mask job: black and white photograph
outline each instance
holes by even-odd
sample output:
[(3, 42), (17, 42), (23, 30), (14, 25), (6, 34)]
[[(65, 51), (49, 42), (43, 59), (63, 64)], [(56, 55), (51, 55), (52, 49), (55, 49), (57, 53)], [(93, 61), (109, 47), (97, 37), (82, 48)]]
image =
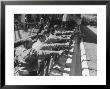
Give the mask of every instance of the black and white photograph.
[(61, 4), (56, 2), (56, 4), (52, 3), (43, 3), (37, 2), (39, 3), (32, 4), (26, 3), (25, 5), (21, 3), (21, 5), (6, 5), (5, 10), (5, 39), (5, 76), (5, 81), (6, 85), (85, 85), (89, 85), (105, 84), (106, 78), (106, 22), (106, 5), (92, 5), (88, 3), (87, 5), (74, 5), (76, 4), (71, 5), (68, 3)]
[(13, 58), (14, 66), (14, 76), (97, 76), (97, 14), (75, 14), (71, 13), (73, 14), (14, 14), (14, 42), (14, 60)]

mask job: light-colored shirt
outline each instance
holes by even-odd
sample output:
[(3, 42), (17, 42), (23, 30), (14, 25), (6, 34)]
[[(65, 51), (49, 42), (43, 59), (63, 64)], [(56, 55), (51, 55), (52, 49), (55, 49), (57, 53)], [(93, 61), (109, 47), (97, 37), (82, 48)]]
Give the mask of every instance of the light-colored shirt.
[(43, 44), (38, 38), (37, 42), (36, 42), (32, 45), (32, 49), (36, 50), (37, 51), (41, 49), (43, 45)]

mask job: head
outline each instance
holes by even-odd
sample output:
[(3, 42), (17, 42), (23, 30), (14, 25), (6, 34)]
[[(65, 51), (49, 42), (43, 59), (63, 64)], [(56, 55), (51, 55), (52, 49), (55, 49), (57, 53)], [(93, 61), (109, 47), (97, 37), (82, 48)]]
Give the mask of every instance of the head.
[(44, 42), (46, 40), (46, 36), (44, 35), (39, 35), (38, 39), (42, 42)]
[(25, 41), (24, 45), (26, 49), (30, 49), (31, 48), (33, 43), (31, 38), (29, 38), (29, 39)]

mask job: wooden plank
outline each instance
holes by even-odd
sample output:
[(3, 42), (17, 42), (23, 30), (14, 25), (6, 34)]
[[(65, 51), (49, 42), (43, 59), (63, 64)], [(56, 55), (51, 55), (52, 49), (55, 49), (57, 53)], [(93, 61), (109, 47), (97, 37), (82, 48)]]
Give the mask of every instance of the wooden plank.
[(77, 43), (77, 38), (75, 38), (75, 42), (74, 51), (73, 53), (71, 67), (70, 76), (81, 76), (82, 75), (81, 66), (81, 61), (80, 56), (81, 58), (79, 46)]

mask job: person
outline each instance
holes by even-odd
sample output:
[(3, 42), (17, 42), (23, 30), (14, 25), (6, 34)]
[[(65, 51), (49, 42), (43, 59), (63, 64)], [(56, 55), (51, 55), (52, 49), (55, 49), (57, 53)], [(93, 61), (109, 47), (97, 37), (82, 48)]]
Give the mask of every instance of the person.
[[(33, 47), (32, 39), (31, 38), (27, 40), (24, 44), (20, 46), (15, 49), (15, 59), (14, 64), (15, 66), (14, 67), (16, 73), (15, 73), (15, 77), (16, 75), (19, 76), (32, 76), (37, 75), (38, 61), (37, 55), (35, 51), (34, 50), (36, 49), (33, 49), (37, 46)], [(17, 71), (19, 70), (19, 72), (16, 72)], [(38, 45), (38, 42), (37, 43)]]
[(27, 75), (28, 73), (28, 71), (23, 68), (26, 68), (22, 66), (22, 64), (26, 64), (25, 58), (27, 57), (28, 51), (25, 47), (26, 46), (22, 45), (20, 46), (15, 48), (14, 53), (15, 54), (14, 57), (14, 75), (17, 76), (21, 76), (25, 74)]
[(37, 41), (33, 43), (32, 48), (33, 49), (37, 51), (40, 50), (41, 46), (42, 48), (43, 42), (42, 43), (43, 39), (39, 37)]

